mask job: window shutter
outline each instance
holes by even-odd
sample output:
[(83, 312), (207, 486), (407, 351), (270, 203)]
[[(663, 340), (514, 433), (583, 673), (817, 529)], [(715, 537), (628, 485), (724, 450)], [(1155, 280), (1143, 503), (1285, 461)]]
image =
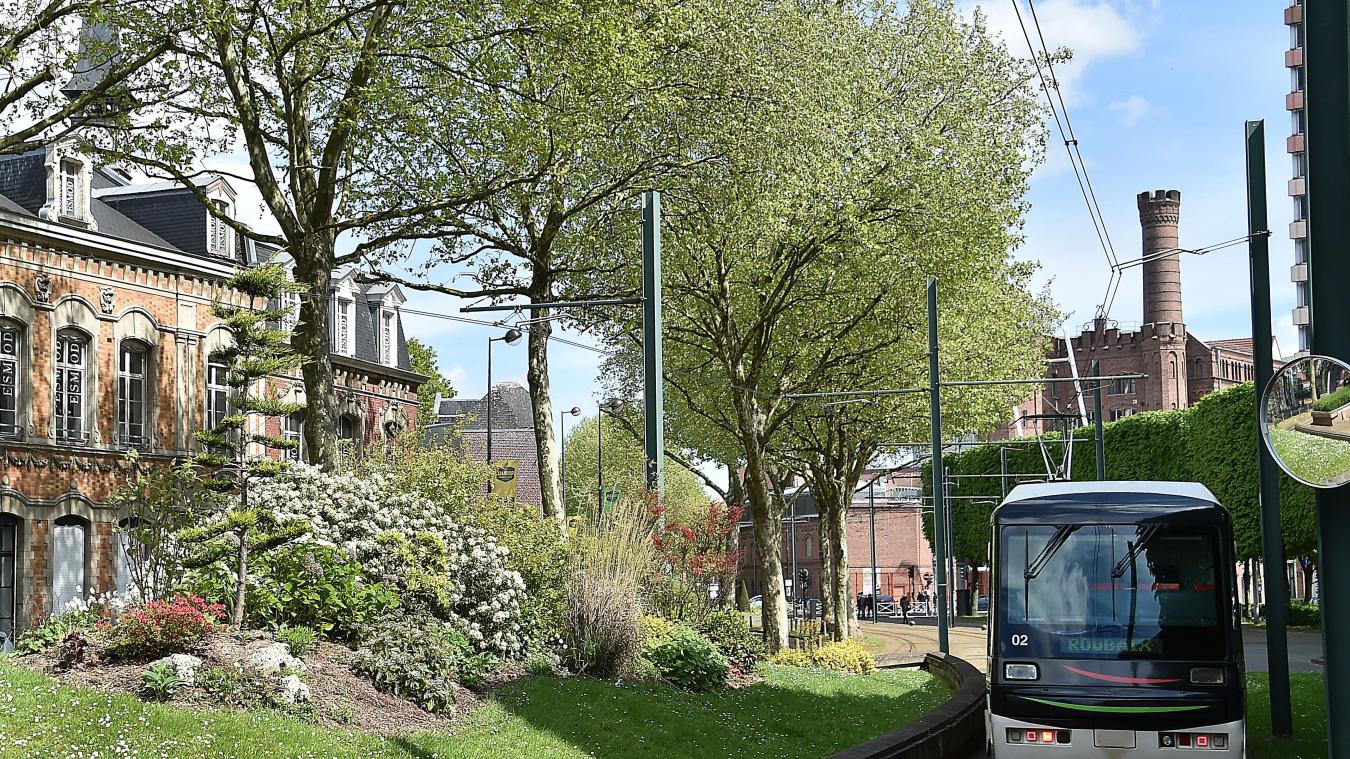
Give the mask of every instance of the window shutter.
[(125, 532), (117, 531), (114, 537), (114, 576), (115, 588), (119, 594), (127, 594), (131, 587), (132, 581), (129, 553), (133, 542), (131, 535)]
[(81, 597), (84, 586), (84, 568), (86, 533), (86, 526), (82, 524), (59, 524), (54, 527), (52, 545), (52, 601), (50, 609), (54, 613), (59, 613), (70, 602)]

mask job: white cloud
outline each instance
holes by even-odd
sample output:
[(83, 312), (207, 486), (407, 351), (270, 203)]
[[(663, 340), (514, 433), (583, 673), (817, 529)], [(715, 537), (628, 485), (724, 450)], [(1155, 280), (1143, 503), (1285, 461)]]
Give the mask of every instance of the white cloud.
[(1139, 95), (1132, 95), (1125, 99), (1110, 103), (1108, 107), (1112, 111), (1117, 113), (1121, 124), (1127, 127), (1133, 127), (1156, 110), (1155, 106), (1145, 98)]
[[(1087, 68), (1095, 62), (1105, 59), (1133, 54), (1142, 46), (1142, 36), (1135, 19), (1127, 16), (1127, 5), (1103, 0), (1042, 0), (1035, 7), (1045, 45), (1052, 53), (1061, 47), (1070, 49), (1074, 53), (1071, 61), (1055, 66), (1055, 73), (1066, 102), (1071, 106), (1085, 98), (1076, 86)], [(987, 17), (989, 29), (995, 34), (1002, 36), (1010, 51), (1021, 57), (1030, 57), (1026, 39), (1014, 8), (1005, 0), (978, 0), (964, 5), (967, 12), (979, 7)], [(1028, 7), (1022, 0), (1016, 0), (1021, 4), (1023, 20), (1033, 43), (1039, 49), (1041, 44)]]

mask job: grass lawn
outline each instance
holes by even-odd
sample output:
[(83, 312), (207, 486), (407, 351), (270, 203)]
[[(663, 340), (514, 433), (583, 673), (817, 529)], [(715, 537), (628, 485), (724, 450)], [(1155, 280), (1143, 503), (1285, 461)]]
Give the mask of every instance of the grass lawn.
[(1291, 673), (1291, 690), (1292, 712), (1295, 737), (1291, 739), (1277, 739), (1271, 736), (1268, 676), (1264, 673), (1247, 673), (1247, 719), (1248, 755), (1253, 759), (1313, 759), (1327, 756), (1324, 680), (1322, 674), (1304, 673)]
[(1305, 481), (1317, 483), (1343, 482), (1350, 471), (1350, 443), (1291, 430), (1272, 428), (1270, 434), (1272, 444), (1280, 459)]
[(132, 696), (58, 686), (52, 679), (0, 661), (0, 746), (16, 748), (24, 756), (185, 757), (309, 757), (371, 759), (402, 757), (452, 757), (459, 759), (622, 757), (820, 757), (883, 733), (936, 707), (951, 695), (944, 683), (918, 670), (888, 670), (861, 677), (782, 667), (766, 667), (766, 682), (720, 695), (689, 694), (658, 685), (615, 684), (582, 678), (527, 678), (505, 687), (483, 707), (466, 716), (452, 735), (427, 734), (386, 739), (314, 726), (274, 713), (205, 712), (143, 703)]

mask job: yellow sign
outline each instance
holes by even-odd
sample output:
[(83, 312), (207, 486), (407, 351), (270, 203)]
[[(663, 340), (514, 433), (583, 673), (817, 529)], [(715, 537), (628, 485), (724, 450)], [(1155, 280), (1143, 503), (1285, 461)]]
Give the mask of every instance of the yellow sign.
[(498, 462), (496, 472), (491, 484), (491, 491), (493, 495), (514, 500), (517, 496), (517, 463), (513, 460)]

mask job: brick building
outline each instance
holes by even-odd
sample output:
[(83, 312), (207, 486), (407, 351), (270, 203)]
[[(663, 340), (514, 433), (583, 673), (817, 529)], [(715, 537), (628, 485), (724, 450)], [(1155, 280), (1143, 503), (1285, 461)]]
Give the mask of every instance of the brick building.
[[(1099, 317), (1076, 336), (1055, 337), (1047, 361), (1047, 378), (1089, 378), (1093, 361), (1099, 361), (1104, 381), (1102, 414), (1108, 423), (1138, 412), (1186, 408), (1205, 395), (1254, 378), (1254, 361), (1251, 338), (1205, 341), (1188, 331), (1183, 316), (1178, 232), (1181, 192), (1157, 190), (1138, 194), (1137, 202), (1142, 230), (1143, 324), (1132, 329)], [(1064, 415), (1071, 417), (1069, 427), (1092, 423), (1094, 412), (1090, 383), (1084, 380), (1081, 400), (1073, 382), (1046, 383), (1041, 391), (1015, 408), (1012, 421), (996, 430), (994, 439), (1036, 434), (1059, 429), (1053, 420), (1038, 417)], [(1111, 375), (1146, 374), (1145, 379), (1110, 379)]]
[[(872, 584), (874, 563), (876, 582), (882, 595), (914, 595), (925, 588), (924, 575), (932, 575), (933, 559), (931, 549), (922, 531), (921, 497), (921, 475), (918, 469), (870, 470), (859, 481), (864, 484), (879, 476), (870, 495), (867, 487), (855, 493), (846, 516), (846, 537), (851, 593), (861, 593)], [(810, 583), (802, 596), (819, 600), (822, 574), (819, 512), (808, 488), (793, 488), (784, 496), (791, 506), (785, 511), (780, 552), (785, 580), (797, 577), (793, 569), (805, 569)], [(748, 509), (740, 526), (740, 555), (739, 579), (745, 583), (750, 596), (761, 594), (765, 583), (760, 575)], [(872, 553), (874, 522), (876, 557)]]
[[(537, 448), (530, 395), (527, 388), (515, 382), (494, 383), (492, 390), (492, 459), (497, 462), (514, 462), (518, 501), (542, 508), (542, 495), (539, 473)], [(465, 446), (471, 458), (486, 461), (487, 423), (487, 396), (480, 398), (437, 398), (435, 404), (437, 415), (435, 423), (425, 428), (429, 437), (448, 437), (458, 445)]]
[(1296, 297), (1292, 320), (1298, 331), (1298, 351), (1305, 354), (1310, 348), (1309, 275), (1307, 252), (1307, 228), (1308, 202), (1306, 193), (1305, 112), (1305, 75), (1303, 42), (1304, 37), (1302, 0), (1292, 0), (1283, 12), (1284, 21), (1290, 30), (1290, 49), (1284, 54), (1284, 64), (1290, 70), (1291, 83), (1285, 104), (1291, 115), (1291, 133), (1286, 142), (1286, 148), (1291, 157), (1291, 178), (1288, 184), (1288, 192), (1293, 202), (1293, 219), (1289, 225), (1289, 234), (1294, 246), (1294, 260), (1289, 274), (1295, 286)]
[[(197, 446), (192, 434), (227, 413), (229, 391), (223, 367), (208, 362), (211, 351), (229, 340), (229, 332), (208, 313), (222, 281), (240, 267), (286, 259), (281, 252), (254, 244), (209, 214), (190, 189), (170, 183), (136, 183), (128, 173), (99, 165), (58, 143), (0, 158), (0, 648), (10, 647), (15, 633), (80, 595), (116, 589), (125, 582), (126, 568), (116, 524), (126, 518), (106, 501), (130, 469), (126, 453), (134, 447), (148, 463), (192, 456)], [(358, 285), (349, 276), (337, 278), (329, 299), (334, 312), (333, 355), (341, 412), (340, 431), (358, 450), (415, 422), (417, 386), (425, 379), (410, 371), (399, 316), (402, 297), (396, 288)], [(199, 188), (226, 213), (236, 212), (234, 189), (223, 179), (212, 179)], [(303, 402), (304, 392), (300, 377), (275, 377), (274, 390)], [(277, 420), (271, 433), (299, 438), (300, 419)], [(223, 294), (234, 303), (244, 303), (240, 294)]]

